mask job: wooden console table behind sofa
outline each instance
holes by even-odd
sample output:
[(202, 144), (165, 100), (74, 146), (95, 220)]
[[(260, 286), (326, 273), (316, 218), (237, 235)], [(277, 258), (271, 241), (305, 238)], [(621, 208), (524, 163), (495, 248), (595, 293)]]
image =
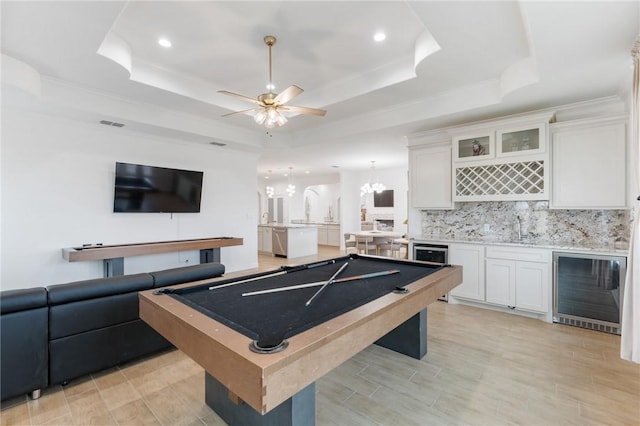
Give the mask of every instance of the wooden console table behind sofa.
[(62, 255), (64, 259), (70, 262), (103, 260), (104, 268), (104, 277), (124, 275), (124, 258), (134, 256), (156, 254), (181, 251), (200, 250), (200, 263), (220, 262), (220, 248), (223, 247), (243, 245), (243, 239), (231, 237), (215, 237), (198, 239), (139, 243), (116, 245), (95, 245), (62, 249)]

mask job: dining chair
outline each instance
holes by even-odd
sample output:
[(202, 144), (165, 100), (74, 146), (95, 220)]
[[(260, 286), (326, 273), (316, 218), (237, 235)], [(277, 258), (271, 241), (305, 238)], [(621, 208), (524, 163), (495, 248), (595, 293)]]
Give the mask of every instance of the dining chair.
[(382, 244), (378, 244), (377, 248), (377, 252), (379, 256), (394, 257), (400, 257), (400, 244), (396, 242), (392, 239), (386, 239)]
[(373, 237), (356, 237), (357, 247), (358, 253), (369, 254), (377, 254), (378, 251), (377, 244), (374, 243)]
[(357, 242), (354, 236), (354, 238), (353, 239), (351, 233), (344, 233), (345, 249), (345, 253), (356, 252), (357, 254), (358, 250)]

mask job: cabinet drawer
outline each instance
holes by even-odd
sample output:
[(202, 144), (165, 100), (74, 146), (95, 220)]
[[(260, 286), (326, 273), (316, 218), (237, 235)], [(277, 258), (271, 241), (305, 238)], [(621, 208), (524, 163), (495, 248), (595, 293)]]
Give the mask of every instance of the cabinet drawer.
[(550, 253), (548, 249), (524, 248), (509, 246), (486, 246), (486, 257), (491, 258), (513, 260), (537, 262), (548, 263), (550, 260)]

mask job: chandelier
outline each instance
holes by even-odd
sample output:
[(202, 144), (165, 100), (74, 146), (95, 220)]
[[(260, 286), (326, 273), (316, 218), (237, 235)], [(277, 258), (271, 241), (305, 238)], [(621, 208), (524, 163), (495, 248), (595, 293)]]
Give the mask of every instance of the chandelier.
[(274, 192), (274, 187), (270, 186), (266, 186), (266, 193), (268, 197), (268, 198), (272, 198), (274, 196), (275, 190)]
[(289, 197), (292, 197), (295, 192), (295, 184), (294, 186), (291, 182), (291, 176), (293, 167), (289, 167), (288, 180), (288, 185), (286, 189), (286, 191)]
[(362, 185), (360, 189), (361, 191), (361, 196), (375, 192), (380, 193), (386, 189), (385, 185), (384, 185), (378, 181), (377, 176), (374, 181), (373, 179), (375, 175), (375, 161), (371, 161), (372, 164), (369, 179), (369, 181)]
[[(274, 196), (275, 192), (274, 187), (269, 185), (267, 185), (265, 189), (266, 191), (266, 195), (269, 197), (267, 198), (271, 198)], [(268, 169), (268, 173), (265, 177), (266, 180), (270, 179), (272, 171)]]

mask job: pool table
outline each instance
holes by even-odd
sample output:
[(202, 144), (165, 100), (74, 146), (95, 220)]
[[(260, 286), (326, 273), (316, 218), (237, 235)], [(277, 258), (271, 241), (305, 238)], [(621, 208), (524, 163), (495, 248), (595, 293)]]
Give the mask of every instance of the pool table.
[[(462, 267), (352, 254), (347, 256), (250, 275), (218, 278), (140, 293), (140, 317), (205, 369), (205, 397), (207, 403), (229, 424), (313, 424), (315, 408), (315, 381), (371, 344), (376, 343), (419, 359), (426, 354), (426, 307), (462, 281)], [(325, 285), (332, 277), (336, 281)]]

